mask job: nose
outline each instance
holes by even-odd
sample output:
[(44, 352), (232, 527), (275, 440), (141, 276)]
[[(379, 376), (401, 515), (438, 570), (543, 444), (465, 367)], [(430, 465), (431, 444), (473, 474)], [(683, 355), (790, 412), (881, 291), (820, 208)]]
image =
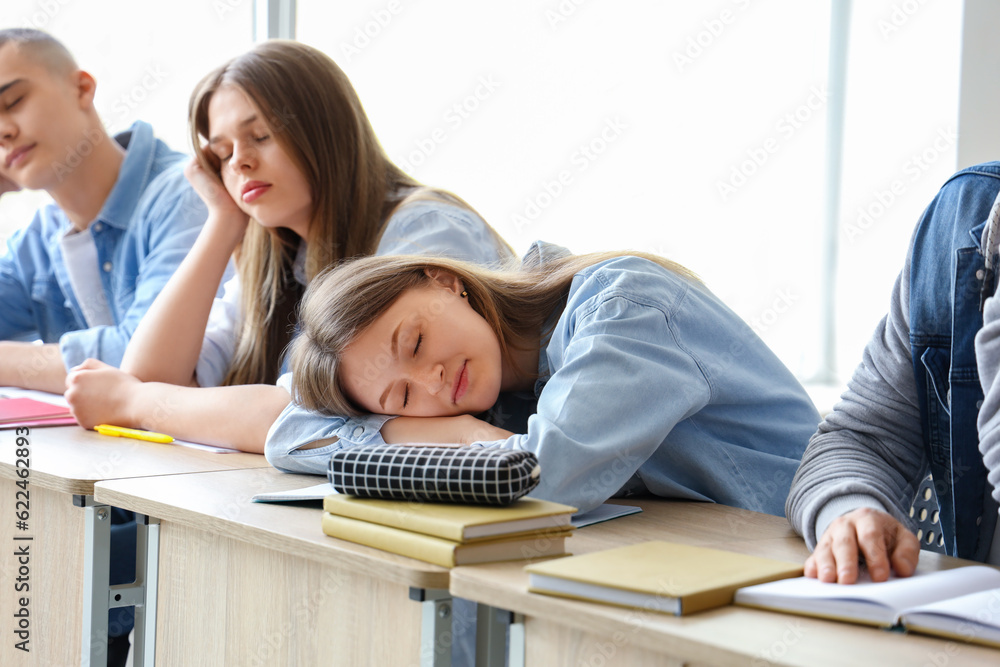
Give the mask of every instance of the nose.
[(417, 370), (414, 376), (414, 381), (425, 389), (430, 395), (435, 395), (443, 389), (446, 383), (445, 380), (445, 370), (443, 365), (439, 363)]
[(256, 165), (257, 157), (256, 150), (248, 142), (238, 141), (233, 144), (233, 153), (229, 160), (229, 166), (235, 172), (239, 172), (244, 169), (252, 168)]
[(17, 134), (16, 125), (12, 117), (8, 114), (0, 114), (0, 140), (10, 140), (15, 138)]

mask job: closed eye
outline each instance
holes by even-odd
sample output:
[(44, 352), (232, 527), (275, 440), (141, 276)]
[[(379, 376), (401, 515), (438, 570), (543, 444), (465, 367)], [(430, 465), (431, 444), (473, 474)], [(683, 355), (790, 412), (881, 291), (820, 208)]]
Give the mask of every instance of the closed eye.
[(405, 409), (408, 403), (409, 387), (409, 386), (408, 382), (405, 386), (404, 393), (403, 408)]
[(414, 356), (416, 356), (421, 344), (423, 336), (421, 332), (418, 336), (418, 337), (414, 350)]
[(22, 95), (6, 105), (6, 110), (9, 110), (16, 106), (18, 103), (24, 99), (24, 96)]

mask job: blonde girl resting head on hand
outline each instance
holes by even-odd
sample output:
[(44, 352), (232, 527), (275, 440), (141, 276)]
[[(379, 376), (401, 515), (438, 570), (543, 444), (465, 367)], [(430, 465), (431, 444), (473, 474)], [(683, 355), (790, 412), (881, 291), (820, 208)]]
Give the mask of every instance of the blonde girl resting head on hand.
[[(272, 463), (287, 471), (323, 473), (332, 449), (367, 442), (463, 442), (533, 451), (540, 459), (543, 480), (534, 495), (589, 510), (612, 496), (639, 493), (727, 504), (780, 515), (798, 460), (820, 418), (802, 387), (749, 327), (685, 269), (659, 257), (609, 253), (575, 256), (556, 246), (535, 244), (518, 270), (492, 270), (457, 261), (416, 257), (372, 257), (344, 263), (318, 277), (309, 287), (300, 312), (301, 333), (291, 348), (296, 405), (285, 410), (269, 433), (266, 452)], [(370, 433), (354, 439), (339, 425), (340, 415), (399, 415), (397, 419), (380, 418), (380, 439)], [(520, 421), (505, 401), (521, 396), (530, 403), (530, 417)], [(493, 424), (477, 417), (490, 410)]]
[[(273, 41), (260, 44), (207, 75), (192, 94), (188, 115), (197, 158), (187, 168), (187, 176), (209, 208), (209, 216), (193, 249), (150, 309), (128, 347), (120, 371), (89, 360), (68, 379), (68, 397), (78, 419), (87, 426), (105, 422), (164, 431), (178, 437), (261, 452), (267, 428), (290, 399), (286, 390), (273, 384), (282, 372), (282, 355), (296, 328), (295, 310), (305, 286), (320, 270), (347, 257), (404, 252), (456, 257), (476, 262), (497, 262), (510, 256), (509, 246), (461, 199), (445, 192), (421, 186), (392, 163), (385, 154), (346, 75), (328, 56), (310, 46), (288, 41)], [(237, 277), (227, 283), (224, 298), (214, 298), (232, 257), (236, 257)], [(170, 385), (216, 387), (204, 391)]]

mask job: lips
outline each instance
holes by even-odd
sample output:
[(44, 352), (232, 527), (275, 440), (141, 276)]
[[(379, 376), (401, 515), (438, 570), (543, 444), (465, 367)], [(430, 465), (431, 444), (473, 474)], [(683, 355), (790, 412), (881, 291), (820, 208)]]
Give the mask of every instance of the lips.
[(241, 198), (246, 203), (250, 203), (266, 193), (270, 189), (271, 184), (259, 181), (249, 181), (241, 188)]
[(452, 403), (457, 403), (464, 395), (468, 388), (468, 383), (467, 360), (458, 371), (456, 374), (453, 384)]
[(12, 150), (7, 156), (5, 162), (5, 166), (7, 169), (17, 166), (22, 162), (24, 157), (37, 145), (35, 144), (31, 144)]

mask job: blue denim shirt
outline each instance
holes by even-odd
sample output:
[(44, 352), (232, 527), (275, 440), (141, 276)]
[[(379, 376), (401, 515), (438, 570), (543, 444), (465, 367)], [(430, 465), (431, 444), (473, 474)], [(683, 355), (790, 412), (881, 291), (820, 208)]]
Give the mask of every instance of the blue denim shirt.
[[(665, 497), (717, 502), (779, 515), (805, 444), (820, 418), (804, 389), (751, 329), (704, 286), (682, 277), (650, 261), (634, 257), (618, 257), (583, 269), (573, 280), (566, 305), (540, 355), (533, 410), (522, 432), (502, 441), (480, 444), (532, 451), (538, 456), (542, 470), (540, 486), (531, 495), (569, 504), (585, 511), (618, 494), (643, 492)], [(276, 449), (278, 439), (290, 434), (299, 444), (338, 435), (343, 437), (331, 448), (381, 440), (377, 433), (343, 433), (324, 424), (321, 416), (299, 414), (293, 429), (277, 423), (268, 440), (268, 449)], [(329, 448), (298, 471), (324, 473), (330, 454)], [(530, 255), (555, 254), (551, 246), (535, 245)]]
[(192, 246), (208, 212), (182, 174), (186, 156), (171, 150), (154, 136), (149, 124), (138, 122), (115, 139), (127, 150), (117, 180), (99, 214), (85, 233), (92, 233), (97, 250), (103, 290), (114, 320), (114, 326), (88, 327), (62, 258), (60, 240), (72, 224), (55, 203), (39, 209), (30, 224), (14, 233), (7, 242), (7, 252), (0, 261), (0, 300), (5, 314), (0, 319), (0, 340), (41, 340), (46, 343), (59, 343), (62, 357), (67, 369), (92, 356), (113, 365), (119, 365), (129, 339), (144, 314)]

